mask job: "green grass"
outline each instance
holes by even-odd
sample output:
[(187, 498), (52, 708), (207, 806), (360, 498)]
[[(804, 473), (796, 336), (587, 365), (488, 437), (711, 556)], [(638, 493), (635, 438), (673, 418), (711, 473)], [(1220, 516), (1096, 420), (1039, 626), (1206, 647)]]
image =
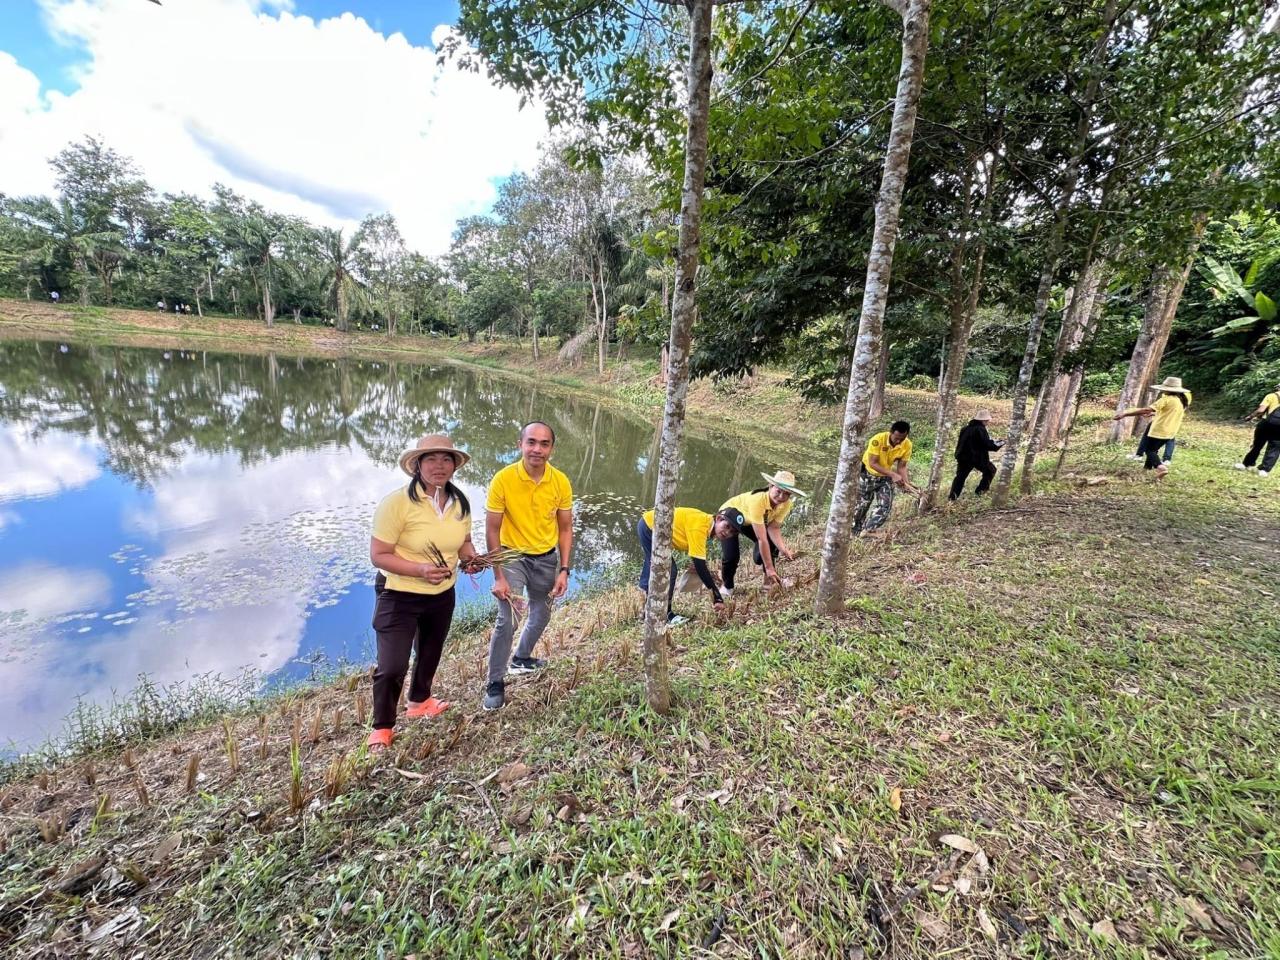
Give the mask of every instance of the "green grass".
[[(676, 712), (662, 720), (644, 708), (634, 625), (607, 626), (575, 650), (580, 663), (605, 655), (574, 687), (574, 653), (559, 651), (551, 676), (516, 688), (516, 705), (466, 725), (418, 729), (394, 763), (420, 780), (363, 761), (345, 794), (297, 817), (284, 811), (284, 785), (207, 783), (196, 797), (147, 814), (116, 797), (111, 814), (51, 845), (23, 830), (10, 830), (1, 913), (22, 956), (43, 956), (76, 943), (73, 922), (140, 905), (148, 926), (118, 953), (155, 948), (180, 956), (212, 941), (227, 955), (483, 957), (529, 956), (926, 957), (945, 956), (1280, 957), (1280, 642), (1274, 597), (1280, 494), (1263, 480), (1226, 470), (1245, 432), (1206, 425), (1180, 447), (1170, 478), (1156, 485), (1114, 448), (1084, 446), (1057, 487), (999, 513), (966, 503), (949, 513), (901, 524), (889, 544), (857, 548), (845, 616), (814, 620), (807, 589), (789, 601), (748, 598), (727, 627), (697, 621), (675, 661)], [(97, 850), (142, 861), (162, 838), (181, 829), (187, 840), (143, 890), (29, 901), (68, 864)], [(955, 833), (980, 846), (989, 865), (938, 840)], [(531, 772), (506, 784), (492, 774), (518, 760)], [(1078, 478), (1102, 475), (1108, 483), (1077, 487)]]

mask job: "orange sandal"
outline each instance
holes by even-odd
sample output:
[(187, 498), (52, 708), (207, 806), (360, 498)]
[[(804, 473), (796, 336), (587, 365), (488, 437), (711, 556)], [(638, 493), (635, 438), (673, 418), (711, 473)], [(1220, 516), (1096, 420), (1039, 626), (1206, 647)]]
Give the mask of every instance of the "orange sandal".
[(367, 744), (371, 753), (379, 753), (387, 749), (392, 745), (394, 738), (394, 730), (387, 728), (372, 730), (368, 737)]
[(432, 718), (439, 716), (450, 708), (452, 704), (434, 697), (430, 697), (423, 702), (410, 704), (406, 710), (406, 717), (413, 719), (425, 717)]

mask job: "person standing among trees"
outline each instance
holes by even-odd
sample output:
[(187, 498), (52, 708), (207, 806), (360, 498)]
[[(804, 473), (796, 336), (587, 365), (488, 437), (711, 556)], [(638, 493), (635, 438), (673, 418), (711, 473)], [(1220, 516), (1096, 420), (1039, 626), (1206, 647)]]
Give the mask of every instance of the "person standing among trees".
[(1273, 391), (1267, 394), (1252, 413), (1246, 416), (1245, 420), (1257, 420), (1251, 447), (1242, 461), (1234, 466), (1236, 470), (1247, 470), (1253, 468), (1265, 446), (1266, 452), (1261, 465), (1258, 469), (1258, 476), (1267, 476), (1275, 467), (1280, 458), (1280, 382)]
[[(706, 561), (707, 543), (712, 537), (726, 543), (736, 540), (745, 523), (743, 513), (734, 507), (725, 507), (713, 515), (695, 508), (675, 507), (672, 530), (672, 548), (688, 554), (695, 572), (711, 593), (711, 602), (716, 613), (723, 612), (725, 595), (717, 584)], [(650, 509), (639, 518), (637, 525), (637, 533), (643, 553), (642, 569), (638, 583), (639, 589), (647, 594), (651, 575), (652, 553), (652, 533), (655, 511)], [(687, 622), (685, 617), (674, 615), (672, 604), (676, 581), (677, 564), (673, 556), (671, 562), (666, 620), (674, 626)]]
[(1181, 379), (1177, 377), (1168, 377), (1160, 384), (1151, 388), (1161, 395), (1152, 406), (1131, 409), (1114, 415), (1114, 421), (1136, 416), (1153, 416), (1139, 449), (1145, 456), (1144, 470), (1156, 470), (1157, 479), (1163, 478), (1169, 472), (1169, 464), (1161, 460), (1160, 452), (1167, 442), (1176, 438), (1190, 403), (1190, 391), (1183, 388)]
[(894, 421), (889, 430), (874, 435), (868, 443), (863, 455), (859, 473), (859, 500), (854, 512), (853, 535), (861, 535), (878, 530), (889, 518), (897, 488), (914, 493), (920, 492), (909, 480), (908, 464), (912, 451), (912, 443), (909, 438), (910, 424), (906, 420)]
[[(499, 471), (490, 483), (486, 505), (486, 544), (490, 551), (503, 547), (521, 552), (521, 557), (493, 567), (494, 581), (492, 592), (498, 601), (497, 621), (490, 641), (488, 680), (482, 706), (486, 710), (497, 710), (505, 704), (505, 679), (508, 674), (528, 674), (546, 667), (546, 661), (532, 656), (533, 650), (549, 622), (552, 602), (567, 591), (573, 538), (572, 487), (567, 476), (549, 463), (555, 444), (555, 432), (543, 421), (531, 421), (519, 433), (520, 459)], [(514, 657), (510, 652), (521, 605), (527, 604), (527, 617)]]
[[(740, 533), (754, 543), (753, 560), (759, 566), (763, 566), (766, 582), (781, 582), (775, 567), (775, 559), (778, 554), (788, 560), (794, 559), (795, 554), (782, 537), (780, 526), (794, 507), (794, 498), (808, 496), (795, 486), (795, 477), (790, 471), (778, 470), (773, 476), (761, 474), (769, 485), (732, 497), (720, 507), (721, 512), (731, 509), (737, 510), (744, 518)], [(722, 543), (723, 596), (730, 596), (733, 590), (740, 557), (739, 538), (736, 534)]]
[(454, 612), (457, 566), (467, 567), (476, 555), (471, 539), (471, 509), (467, 497), (452, 481), (453, 473), (471, 459), (444, 435), (428, 435), (400, 456), (400, 468), (411, 477), (410, 483), (381, 500), (374, 517), (370, 550), (371, 563), (385, 574), (385, 585), (378, 591), (372, 625), (376, 633), (378, 662), (373, 679), (373, 727), (367, 742), (372, 753), (391, 747), (398, 703), (414, 646), (417, 651), (406, 713), (407, 718), (436, 717), (451, 705), (432, 696), (432, 684)]
[(993, 419), (989, 409), (981, 408), (959, 434), (955, 451), (957, 470), (950, 489), (949, 500), (957, 500), (962, 493), (969, 474), (975, 470), (980, 471), (981, 479), (975, 491), (977, 497), (987, 492), (997, 471), (990, 459), (990, 453), (997, 451), (1003, 446), (1003, 441), (993, 440), (988, 433), (987, 424)]

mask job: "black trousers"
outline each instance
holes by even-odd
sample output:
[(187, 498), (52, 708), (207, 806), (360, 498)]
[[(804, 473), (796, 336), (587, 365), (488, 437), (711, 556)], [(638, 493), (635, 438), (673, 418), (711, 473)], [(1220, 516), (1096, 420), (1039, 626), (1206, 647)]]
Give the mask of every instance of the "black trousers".
[(389, 729), (394, 727), (398, 702), (409, 665), (410, 655), (416, 646), (417, 655), (409, 691), (409, 700), (420, 702), (430, 698), (434, 676), (440, 660), (455, 606), (455, 590), (451, 588), (443, 593), (431, 595), (386, 589), (378, 593), (372, 624), (377, 636), (377, 665), (373, 680), (373, 729)]
[[(739, 536), (721, 542), (722, 570), (723, 583), (726, 588), (734, 589), (736, 574), (740, 561), (740, 547)], [(755, 531), (751, 525), (746, 525), (740, 531), (740, 536), (745, 536), (754, 543), (753, 559), (756, 564), (762, 566), (763, 560)], [(768, 538), (773, 558), (776, 560), (779, 555), (779, 548), (774, 536), (770, 533)]]
[(1255, 428), (1251, 447), (1242, 462), (1247, 467), (1253, 467), (1257, 462), (1259, 456), (1266, 446), (1266, 452), (1260, 469), (1269, 473), (1280, 459), (1280, 426), (1268, 424), (1264, 421), (1260, 421)]
[(957, 461), (957, 470), (950, 489), (949, 500), (956, 500), (961, 496), (966, 482), (970, 473), (976, 470), (981, 472), (981, 479), (975, 491), (975, 495), (981, 495), (987, 492), (997, 472), (995, 466), (988, 461), (984, 462), (963, 461)]

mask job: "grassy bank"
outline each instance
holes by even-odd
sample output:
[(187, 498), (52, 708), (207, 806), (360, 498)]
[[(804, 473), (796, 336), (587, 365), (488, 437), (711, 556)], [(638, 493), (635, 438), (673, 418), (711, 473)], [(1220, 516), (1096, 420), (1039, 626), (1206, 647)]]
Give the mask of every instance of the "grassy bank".
[[(510, 707), (490, 716), (477, 710), (485, 636), (459, 637), (441, 669), (441, 692), (458, 705), (439, 720), (408, 725), (391, 756), (373, 763), (358, 750), (369, 692), (366, 674), (280, 699), (262, 716), (249, 713), (67, 764), (6, 786), (1, 795), (0, 950), (22, 957), (102, 956), (587, 957), (1280, 957), (1280, 645), (1274, 573), (1280, 566), (1280, 486), (1227, 468), (1248, 441), (1244, 429), (1190, 420), (1169, 478), (1156, 484), (1101, 442), (1102, 419), (1086, 422), (1060, 480), (1003, 512), (972, 502), (921, 520), (900, 509), (885, 541), (855, 546), (846, 614), (832, 621), (811, 616), (816, 528), (797, 536), (807, 552), (788, 572), (799, 584), (790, 595), (766, 595), (753, 570), (726, 624), (710, 623), (702, 597), (682, 601), (699, 619), (676, 635), (677, 711), (661, 720), (644, 709), (633, 592), (622, 588), (558, 610), (548, 637), (549, 672), (515, 686)], [(925, 397), (895, 391), (888, 414), (928, 415)]]

